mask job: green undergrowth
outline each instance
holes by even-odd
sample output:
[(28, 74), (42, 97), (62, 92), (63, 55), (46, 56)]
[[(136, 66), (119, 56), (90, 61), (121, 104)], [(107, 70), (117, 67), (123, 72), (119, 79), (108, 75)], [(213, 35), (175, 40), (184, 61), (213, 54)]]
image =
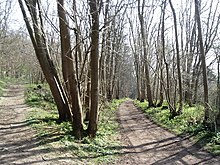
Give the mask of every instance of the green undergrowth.
[(36, 92), (36, 86), (31, 85), (27, 90), (26, 94), (26, 101), (29, 105), (33, 106), (38, 107), (29, 114), (28, 121), (37, 132), (39, 134), (37, 135), (40, 140), (40, 145), (41, 145), (49, 149), (58, 148), (63, 152), (71, 153), (72, 156), (81, 161), (87, 164), (114, 164), (117, 160), (120, 147), (119, 136), (119, 126), (116, 120), (116, 110), (120, 103), (125, 100), (114, 100), (110, 103), (105, 103), (100, 110), (98, 130), (96, 138), (92, 139), (88, 137), (85, 137), (81, 140), (76, 140), (71, 134), (72, 128), (70, 122), (57, 123), (58, 115), (55, 107), (53, 102), (43, 100), (43, 98), (39, 98), (40, 94)]
[(154, 107), (148, 108), (147, 104), (149, 104), (147, 102), (143, 102), (135, 101), (136, 106), (143, 110), (149, 118), (159, 125), (173, 132), (178, 135), (183, 136), (191, 136), (194, 141), (216, 155), (220, 155), (220, 131), (212, 132), (207, 130), (202, 123), (203, 123), (204, 112), (204, 108), (200, 105), (196, 105), (192, 107), (185, 105), (183, 109), (183, 113), (180, 115), (173, 118), (175, 119), (170, 119), (170, 112), (167, 107), (166, 103), (161, 107)]
[(27, 85), (25, 92), (25, 98), (26, 104), (31, 105), (29, 106), (36, 107), (46, 109), (51, 109), (55, 110), (56, 108), (55, 104), (48, 86), (47, 84), (40, 84), (36, 85), (34, 84), (30, 84), (32, 85)]

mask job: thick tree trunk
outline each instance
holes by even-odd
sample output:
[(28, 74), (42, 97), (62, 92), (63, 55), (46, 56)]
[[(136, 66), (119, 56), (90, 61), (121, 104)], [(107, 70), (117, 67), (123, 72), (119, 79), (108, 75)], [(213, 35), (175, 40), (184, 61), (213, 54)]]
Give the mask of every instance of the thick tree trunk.
[(88, 129), (88, 133), (90, 137), (94, 137), (96, 136), (98, 120), (98, 114), (99, 94), (99, 69), (98, 65), (99, 63), (99, 19), (98, 4), (97, 0), (89, 0), (90, 12), (90, 13), (92, 17), (92, 24), (91, 43), (91, 60), (90, 64), (91, 70), (91, 101), (90, 116)]

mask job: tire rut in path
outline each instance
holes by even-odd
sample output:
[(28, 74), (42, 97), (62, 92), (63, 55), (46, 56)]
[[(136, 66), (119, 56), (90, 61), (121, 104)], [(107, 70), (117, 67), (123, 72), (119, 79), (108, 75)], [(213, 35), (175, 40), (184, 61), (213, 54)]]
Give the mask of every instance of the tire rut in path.
[(47, 148), (41, 147), (39, 143), (40, 141), (36, 136), (35, 131), (31, 128), (26, 120), (26, 116), (29, 111), (31, 111), (30, 107), (24, 104), (24, 87), (21, 85), (10, 85), (8, 89), (5, 90), (4, 96), (0, 98), (0, 165), (9, 165), (13, 164), (20, 165), (47, 165), (51, 164), (52, 165), (57, 164), (61, 165), (78, 164), (76, 159), (74, 159), (72, 155), (68, 154), (63, 154), (61, 150), (57, 149), (52, 150)]
[(120, 105), (118, 114), (121, 127), (122, 142), (125, 144), (122, 150), (122, 158), (120, 162), (122, 164), (144, 164), (151, 165), (149, 164), (159, 165), (170, 164), (168, 165), (176, 164), (185, 165), (200, 164), (219, 165), (220, 161), (219, 157), (215, 157), (211, 154), (205, 151), (200, 147), (196, 144), (190, 141), (186, 137), (184, 138), (178, 137), (155, 124), (151, 121), (139, 110), (135, 107), (132, 101), (126, 101)]

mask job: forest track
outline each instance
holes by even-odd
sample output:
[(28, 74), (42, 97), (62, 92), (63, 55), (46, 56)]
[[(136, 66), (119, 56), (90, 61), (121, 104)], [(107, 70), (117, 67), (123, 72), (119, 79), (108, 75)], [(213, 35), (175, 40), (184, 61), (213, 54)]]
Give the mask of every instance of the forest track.
[(79, 164), (77, 160), (73, 159), (72, 155), (63, 154), (58, 148), (53, 150), (45, 148), (40, 145), (40, 141), (37, 137), (36, 133), (29, 125), (28, 121), (26, 120), (26, 116), (32, 109), (26, 105), (25, 106), (24, 99), (24, 85), (10, 85), (4, 92), (5, 94), (0, 99), (0, 165), (10, 165), (14, 164), (19, 165), (49, 165), (49, 164), (53, 165), (57, 164), (62, 165), (66, 165)]
[[(120, 105), (118, 115), (121, 128), (122, 142), (123, 144), (121, 152), (122, 157), (117, 164), (129, 164), (148, 165), (152, 164), (159, 165), (170, 164), (168, 165), (179, 164), (189, 165), (194, 164), (203, 164), (216, 165), (220, 164), (220, 159), (203, 150), (201, 147), (185, 138), (178, 137), (162, 128), (157, 125), (148, 119), (146, 117), (142, 112), (135, 107), (132, 101), (126, 101)], [(8, 89), (5, 90), (4, 96), (0, 98), (0, 165), (9, 165), (13, 164), (20, 165), (55, 165), (53, 164), (64, 165), (85, 164), (72, 155), (62, 151), (62, 149), (56, 148), (52, 149), (48, 149), (40, 145), (40, 139), (37, 138), (36, 133), (30, 126), (26, 118), (27, 114), (33, 109), (24, 104), (24, 89), (23, 85), (10, 85)]]
[(148, 119), (146, 117), (143, 112), (135, 107), (132, 101), (126, 101), (120, 105), (118, 114), (121, 127), (122, 143), (123, 143), (122, 152), (122, 158), (119, 163), (121, 164), (156, 165), (166, 165), (164, 164), (173, 165), (186, 165), (199, 164), (220, 165), (220, 158), (216, 157), (211, 154), (207, 152), (201, 147), (195, 143), (191, 141), (186, 137), (179, 137), (164, 129), (160, 127)]

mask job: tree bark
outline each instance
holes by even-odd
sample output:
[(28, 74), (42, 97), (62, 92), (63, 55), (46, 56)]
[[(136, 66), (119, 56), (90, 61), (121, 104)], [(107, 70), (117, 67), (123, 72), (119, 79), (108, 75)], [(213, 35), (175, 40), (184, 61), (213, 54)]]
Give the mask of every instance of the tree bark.
[(204, 103), (205, 111), (204, 122), (208, 127), (207, 123), (208, 125), (209, 113), (209, 107), (208, 103), (209, 105), (208, 96), (208, 86), (207, 75), (206, 60), (204, 48), (202, 34), (201, 24), (199, 8), (199, 4), (198, 0), (195, 0), (195, 15), (197, 24), (198, 32), (198, 37), (200, 49), (200, 55), (202, 63), (203, 77), (204, 96)]
[(216, 102), (217, 106), (216, 105), (218, 112), (218, 114), (216, 118), (216, 123), (218, 128), (220, 128), (220, 55), (218, 55), (217, 60), (218, 58), (218, 62), (216, 63), (218, 63), (217, 70), (218, 71), (217, 76), (218, 74), (217, 81), (217, 98)]
[(173, 1), (169, 0), (170, 6), (173, 14), (174, 20), (175, 37), (176, 42), (176, 46), (177, 60), (177, 65), (178, 77), (179, 93), (179, 103), (178, 114), (181, 114), (182, 113), (183, 105), (183, 100), (182, 79), (180, 64), (180, 53), (179, 48), (178, 37), (177, 22), (175, 10), (172, 4), (172, 2)]
[[(27, 7), (31, 16), (32, 24), (28, 19), (22, 0), (18, 0), (26, 25), (28, 31), (35, 51), (38, 60), (44, 75), (48, 83), (53, 96), (58, 109), (59, 116), (59, 120), (62, 121), (66, 121), (70, 116), (70, 114), (68, 102), (66, 94), (61, 84), (56, 70), (52, 60), (50, 56), (50, 52), (46, 41), (42, 23), (43, 22), (37, 20), (42, 19), (37, 17), (37, 12), (39, 7), (39, 3), (37, 7), (37, 1), (25, 1)], [(40, 11), (39, 13), (39, 17), (41, 17)], [(30, 25), (33, 24), (33, 27)]]
[(99, 94), (99, 49), (99, 17), (98, 4), (97, 0), (89, 0), (90, 12), (90, 13), (92, 17), (92, 23), (91, 42), (91, 60), (90, 64), (91, 70), (91, 101), (90, 116), (88, 129), (88, 133), (90, 137), (94, 137), (96, 136), (98, 120), (98, 114)]
[[(143, 11), (145, 3), (144, 0), (141, 7), (140, 2), (140, 0), (138, 0), (138, 14), (140, 25), (141, 33), (142, 43), (144, 55), (145, 65), (144, 63), (145, 67), (145, 73), (146, 81), (147, 93), (148, 107), (150, 107), (155, 106), (153, 102), (152, 93), (151, 88), (150, 75), (148, 64), (149, 63), (147, 55), (147, 50), (146, 45), (147, 47), (146, 38), (144, 26), (144, 24)], [(142, 6), (142, 10), (141, 8)]]
[(73, 115), (72, 125), (73, 129), (73, 133), (76, 138), (79, 139), (82, 137), (83, 130), (82, 109), (80, 97), (79, 95), (78, 84), (74, 67), (72, 55), (70, 39), (70, 35), (68, 27), (68, 24), (64, 8), (64, 0), (58, 0), (57, 4), (58, 8), (58, 10), (59, 22), (60, 30), (61, 50), (62, 58), (65, 58), (63, 65), (66, 65), (62, 68), (64, 68), (63, 72), (67, 72), (67, 74), (65, 73), (67, 84), (69, 90), (71, 105), (71, 107)]

